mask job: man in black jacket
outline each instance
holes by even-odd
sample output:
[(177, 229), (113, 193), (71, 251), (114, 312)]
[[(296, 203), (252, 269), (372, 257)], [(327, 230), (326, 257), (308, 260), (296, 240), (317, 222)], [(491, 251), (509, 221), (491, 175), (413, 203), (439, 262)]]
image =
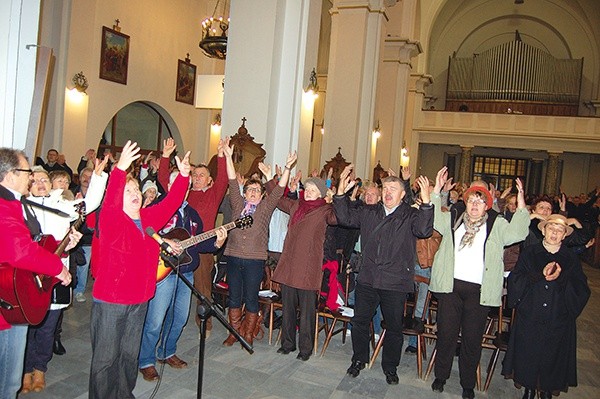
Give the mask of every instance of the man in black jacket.
[(382, 203), (357, 207), (349, 206), (349, 199), (344, 194), (347, 188), (352, 185), (349, 175), (354, 165), (349, 165), (342, 173), (333, 204), (339, 224), (348, 227), (360, 228), (361, 240), (362, 263), (357, 281), (352, 333), (353, 352), (352, 363), (346, 373), (355, 378), (369, 361), (369, 325), (376, 308), (381, 305), (387, 331), (382, 356), (382, 367), (388, 384), (398, 384), (399, 379), (396, 370), (400, 360), (403, 341), (402, 329), (403, 311), (406, 294), (414, 290), (414, 268), (416, 256), (416, 238), (427, 238), (433, 233), (433, 207), (430, 203), (428, 178), (421, 176), (417, 179), (422, 203), (417, 210), (401, 200), (406, 194), (402, 181), (398, 177), (392, 176), (383, 179)]

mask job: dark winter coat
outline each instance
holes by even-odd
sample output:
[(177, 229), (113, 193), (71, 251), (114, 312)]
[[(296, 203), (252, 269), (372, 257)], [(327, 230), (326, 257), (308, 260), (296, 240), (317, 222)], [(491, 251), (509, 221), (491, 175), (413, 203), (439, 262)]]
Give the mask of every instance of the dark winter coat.
[[(516, 383), (530, 389), (539, 389), (547, 392), (566, 391), (568, 387), (577, 385), (576, 360), (576, 318), (580, 315), (590, 296), (590, 290), (580, 262), (575, 253), (563, 244), (556, 254), (549, 253), (540, 243), (524, 248), (515, 267), (508, 278), (508, 307), (516, 307), (516, 316), (514, 324), (511, 328), (510, 342), (503, 366), (503, 374), (513, 378)], [(546, 281), (542, 273), (543, 268), (551, 261), (557, 262), (562, 270), (558, 278), (551, 282)]]
[[(373, 288), (405, 292), (414, 292), (414, 270), (416, 259), (416, 239), (430, 237), (433, 231), (433, 219), (434, 213), (433, 204), (423, 205), (419, 209), (414, 208), (402, 201), (393, 213), (386, 217), (383, 204), (367, 205), (360, 207), (351, 207), (347, 196), (334, 196), (334, 207), (339, 224), (348, 227), (360, 228), (362, 263), (358, 278), (359, 283)], [(377, 227), (383, 221), (382, 226)]]

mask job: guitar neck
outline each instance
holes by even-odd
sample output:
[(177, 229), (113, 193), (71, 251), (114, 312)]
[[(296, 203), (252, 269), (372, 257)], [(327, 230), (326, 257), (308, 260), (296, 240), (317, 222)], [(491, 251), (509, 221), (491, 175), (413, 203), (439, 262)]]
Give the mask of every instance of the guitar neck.
[[(63, 253), (66, 247), (69, 244), (70, 240), (70, 236), (69, 238), (70, 228), (67, 234), (60, 243), (54, 253), (60, 257)], [(73, 225), (72, 227), (76, 230), (80, 228), (83, 223), (84, 218), (80, 217)]]
[(185, 249), (211, 238), (215, 236), (217, 231), (220, 227), (224, 227), (226, 230), (230, 230), (236, 227), (236, 222), (231, 222), (216, 228), (208, 231), (192, 237), (185, 240), (179, 242), (183, 249)]

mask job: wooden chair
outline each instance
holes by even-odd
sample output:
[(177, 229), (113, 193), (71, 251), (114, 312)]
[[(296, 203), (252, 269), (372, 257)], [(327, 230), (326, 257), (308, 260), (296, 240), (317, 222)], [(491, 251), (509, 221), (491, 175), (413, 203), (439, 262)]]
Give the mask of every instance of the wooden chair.
[(510, 309), (509, 314), (508, 321), (504, 305), (501, 305), (498, 309), (497, 324), (498, 328), (495, 334), (484, 334), (482, 345), (483, 349), (489, 349), (493, 350), (487, 370), (486, 380), (484, 384), (483, 391), (487, 391), (490, 385), (499, 356), (500, 352), (506, 352), (508, 346), (510, 335), (510, 327), (514, 323), (515, 309)]

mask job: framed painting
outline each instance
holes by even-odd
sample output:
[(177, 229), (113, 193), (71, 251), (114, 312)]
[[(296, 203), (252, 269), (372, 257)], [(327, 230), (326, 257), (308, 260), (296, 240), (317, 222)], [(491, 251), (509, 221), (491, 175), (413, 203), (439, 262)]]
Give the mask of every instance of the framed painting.
[(176, 94), (176, 101), (194, 105), (196, 71), (196, 66), (190, 63), (188, 59), (184, 60), (178, 60)]
[(99, 78), (127, 85), (128, 62), (129, 52), (129, 36), (105, 26), (103, 26), (102, 33), (102, 37), (100, 61), (100, 69)]

